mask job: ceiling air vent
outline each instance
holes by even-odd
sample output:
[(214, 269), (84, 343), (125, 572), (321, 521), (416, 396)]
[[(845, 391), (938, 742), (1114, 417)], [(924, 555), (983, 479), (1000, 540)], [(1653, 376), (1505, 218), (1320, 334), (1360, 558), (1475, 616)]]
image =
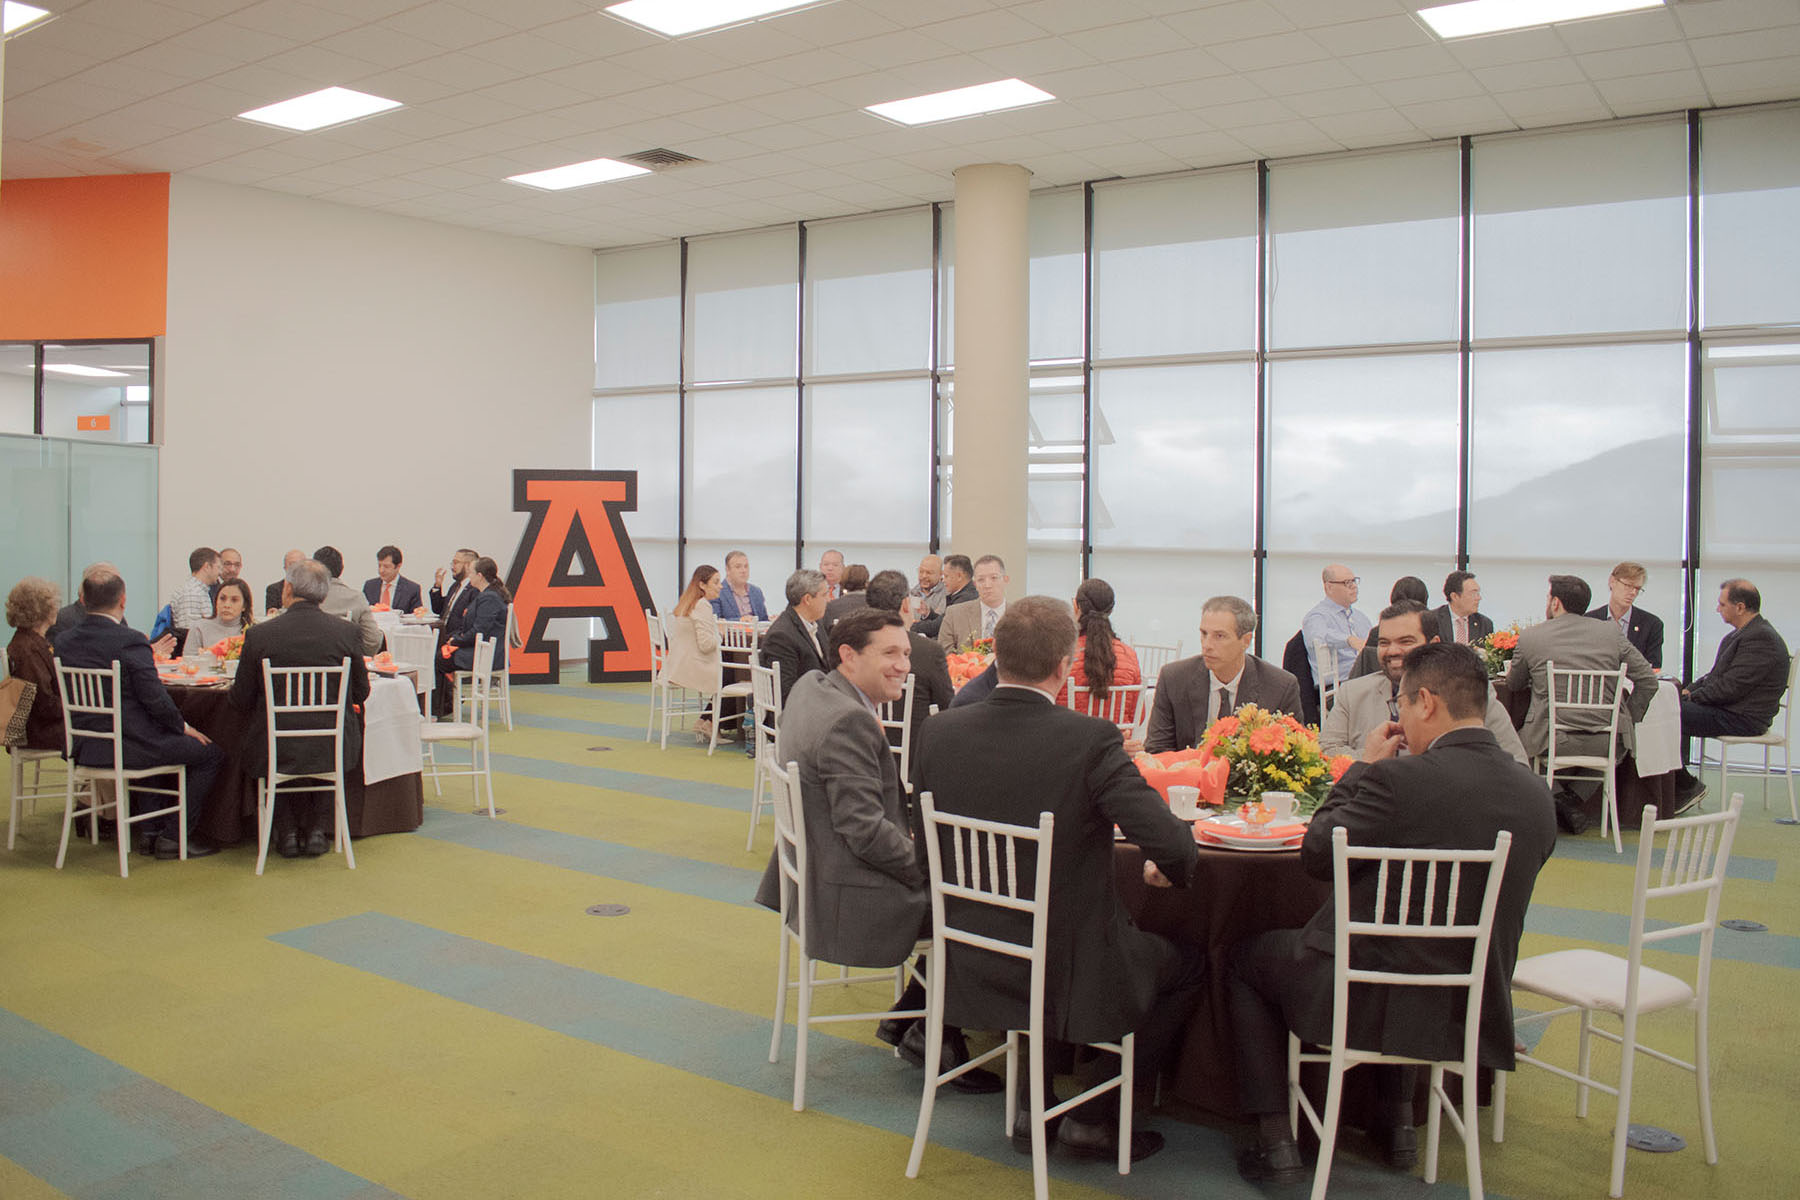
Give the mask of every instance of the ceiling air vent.
[(654, 148), (642, 151), (619, 156), (620, 161), (643, 167), (653, 171), (667, 171), (701, 163), (703, 160), (680, 152), (665, 148)]

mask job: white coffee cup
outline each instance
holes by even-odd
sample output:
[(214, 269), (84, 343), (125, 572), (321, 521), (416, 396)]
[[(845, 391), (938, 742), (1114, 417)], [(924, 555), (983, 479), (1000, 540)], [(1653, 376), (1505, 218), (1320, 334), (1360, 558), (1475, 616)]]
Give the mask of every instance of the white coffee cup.
[(1262, 794), (1262, 805), (1272, 812), (1271, 822), (1287, 821), (1294, 816), (1295, 798), (1291, 793), (1284, 792), (1268, 791)]
[(1194, 786), (1173, 785), (1169, 787), (1168, 792), (1172, 814), (1181, 820), (1190, 821), (1198, 819), (1200, 789)]

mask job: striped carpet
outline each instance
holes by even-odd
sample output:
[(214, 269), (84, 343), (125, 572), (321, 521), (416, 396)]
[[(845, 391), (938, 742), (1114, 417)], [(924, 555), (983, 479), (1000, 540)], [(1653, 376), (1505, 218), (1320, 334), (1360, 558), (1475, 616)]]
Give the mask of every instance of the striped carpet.
[[(919, 1078), (856, 1025), (815, 1034), (807, 1113), (791, 1113), (792, 1032), (779, 1065), (766, 1062), (773, 983), (774, 917), (748, 903), (769, 849), (767, 826), (745, 853), (747, 760), (732, 747), (710, 757), (682, 733), (663, 751), (644, 741), (644, 687), (590, 687), (571, 674), (562, 686), (516, 689), (516, 730), (495, 736), (497, 822), (473, 815), (467, 780), (446, 780), (419, 833), (361, 841), (354, 873), (336, 857), (272, 862), (260, 880), (246, 847), (184, 865), (135, 859), (130, 880), (119, 880), (111, 847), (73, 846), (64, 872), (52, 869), (61, 813), (47, 804), (23, 820), (18, 848), (0, 862), (0, 1198), (258, 1197), (807, 1197), (895, 1189), (919, 1197), (1029, 1196), (1029, 1165), (1001, 1139), (999, 1098), (945, 1095), (920, 1180), (903, 1180)], [(1626, 1186), (1630, 1197), (1787, 1196), (1800, 1190), (1783, 1135), (1794, 1103), (1800, 969), (1800, 829), (1773, 824), (1753, 778), (1724, 913), (1767, 923), (1769, 933), (1721, 933), (1714, 976), (1714, 1090), (1721, 1163), (1704, 1164), (1690, 1078), (1651, 1062), (1641, 1067), (1633, 1117), (1689, 1138), (1686, 1151), (1629, 1155)], [(1587, 1120), (1573, 1117), (1573, 1086), (1534, 1072), (1513, 1079), (1506, 1144), (1482, 1146), (1489, 1195), (1536, 1199), (1605, 1195), (1613, 1101), (1596, 1094)], [(1541, 878), (1523, 952), (1623, 944), (1633, 844), (1620, 859), (1593, 834), (1563, 841)], [(1148, 1114), (1170, 1147), (1122, 1178), (1104, 1164), (1053, 1163), (1057, 1196), (1258, 1196), (1232, 1168), (1234, 1131)], [(1340, 1153), (1330, 1194), (1348, 1197), (1464, 1195), (1464, 1151), (1450, 1139), (1435, 1187)], [(1646, 1039), (1678, 1053), (1691, 1048), (1688, 1019), (1664, 1013), (1645, 1020)], [(1549, 1033), (1544, 1052), (1573, 1059), (1572, 1025)], [(870, 984), (833, 1003), (881, 1007), (882, 987)], [(1672, 973), (1691, 970), (1691, 948), (1652, 957)], [(594, 904), (627, 905), (625, 916), (588, 915)]]

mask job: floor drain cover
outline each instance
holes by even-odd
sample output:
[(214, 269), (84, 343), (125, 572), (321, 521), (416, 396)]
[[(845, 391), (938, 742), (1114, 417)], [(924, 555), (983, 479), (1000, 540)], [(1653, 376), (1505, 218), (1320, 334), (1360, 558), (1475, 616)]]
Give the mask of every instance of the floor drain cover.
[(1668, 1153), (1685, 1149), (1686, 1143), (1682, 1137), (1668, 1130), (1645, 1125), (1630, 1124), (1627, 1133), (1627, 1145), (1633, 1148), (1655, 1153)]
[(585, 911), (588, 915), (605, 916), (623, 916), (630, 912), (629, 906), (615, 903), (602, 903), (589, 906)]
[(1735, 931), (1744, 932), (1765, 932), (1768, 928), (1767, 924), (1745, 919), (1729, 919), (1720, 922), (1721, 927)]
[[(484, 806), (470, 810), (473, 815), (485, 816), (488, 815), (488, 809)], [(493, 813), (496, 817), (505, 814), (508, 810), (499, 807), (493, 808)]]
[(1789, 826), (1800, 825), (1800, 822), (1790, 817), (1788, 818), (1777, 818), (1775, 823)]
[(609, 746), (591, 746), (586, 749), (591, 752), (605, 752), (609, 751), (613, 748)]

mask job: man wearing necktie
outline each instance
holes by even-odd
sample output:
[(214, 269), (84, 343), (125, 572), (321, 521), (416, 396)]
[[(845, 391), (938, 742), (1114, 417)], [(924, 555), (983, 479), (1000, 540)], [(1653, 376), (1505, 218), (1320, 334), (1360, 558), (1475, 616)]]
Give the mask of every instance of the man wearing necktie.
[(976, 599), (948, 607), (938, 633), (938, 641), (947, 651), (955, 651), (974, 640), (993, 637), (996, 625), (1006, 612), (1006, 589), (1010, 579), (1003, 560), (995, 555), (984, 555), (975, 561), (973, 579)]
[(1468, 571), (1453, 571), (1445, 579), (1443, 590), (1447, 603), (1429, 614), (1436, 620), (1438, 639), (1459, 644), (1473, 644), (1493, 633), (1492, 619), (1479, 612), (1481, 593), (1476, 577)]
[(364, 596), (371, 605), (381, 605), (392, 611), (410, 613), (423, 605), (423, 595), (417, 583), (399, 574), (403, 556), (397, 546), (385, 545), (378, 552), (378, 576), (366, 581), (363, 587)]
[(1127, 741), (1127, 751), (1142, 749), (1154, 753), (1197, 746), (1208, 726), (1222, 715), (1229, 715), (1247, 703), (1275, 712), (1298, 716), (1301, 708), (1300, 685), (1292, 674), (1249, 653), (1258, 621), (1255, 611), (1246, 601), (1234, 596), (1214, 596), (1204, 603), (1200, 619), (1201, 654), (1167, 664), (1159, 675), (1149, 724), (1142, 747)]
[(828, 599), (838, 599), (842, 594), (842, 577), (845, 565), (842, 553), (835, 549), (828, 549), (821, 556), (818, 570), (825, 579), (829, 590)]

